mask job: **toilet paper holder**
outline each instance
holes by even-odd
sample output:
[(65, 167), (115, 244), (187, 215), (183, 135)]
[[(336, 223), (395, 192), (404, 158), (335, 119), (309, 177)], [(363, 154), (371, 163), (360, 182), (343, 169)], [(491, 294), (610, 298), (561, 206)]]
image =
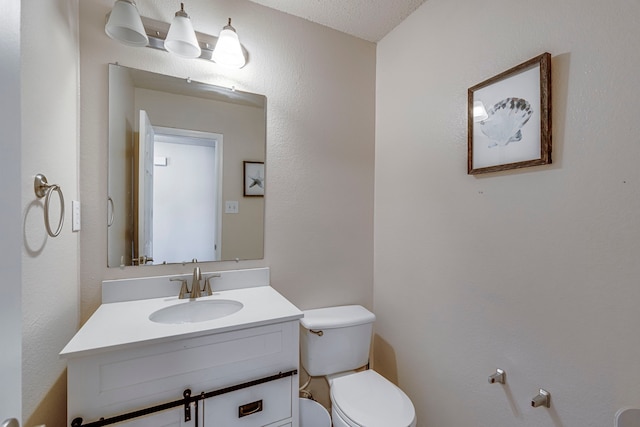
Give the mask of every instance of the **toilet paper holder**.
[(498, 368), (495, 373), (494, 373), (488, 377), (488, 382), (491, 384), (496, 383), (505, 384), (506, 380), (506, 374), (504, 370)]
[(540, 389), (538, 395), (533, 398), (531, 402), (531, 406), (535, 408), (535, 407), (544, 406), (547, 408), (550, 408), (550, 393), (544, 389)]

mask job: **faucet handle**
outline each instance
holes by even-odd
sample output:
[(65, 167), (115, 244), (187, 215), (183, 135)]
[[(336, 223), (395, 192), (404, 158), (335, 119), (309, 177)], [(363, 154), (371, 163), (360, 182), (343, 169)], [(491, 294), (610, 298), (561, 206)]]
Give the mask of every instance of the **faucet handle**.
[(212, 274), (205, 277), (205, 283), (204, 287), (203, 292), (204, 295), (208, 296), (212, 295), (212, 291), (210, 282), (212, 278), (221, 277), (221, 274)]
[(183, 299), (185, 298), (185, 294), (189, 293), (189, 291), (186, 279), (178, 278), (171, 278), (170, 281), (180, 281), (181, 283), (181, 287), (179, 293), (179, 299)]

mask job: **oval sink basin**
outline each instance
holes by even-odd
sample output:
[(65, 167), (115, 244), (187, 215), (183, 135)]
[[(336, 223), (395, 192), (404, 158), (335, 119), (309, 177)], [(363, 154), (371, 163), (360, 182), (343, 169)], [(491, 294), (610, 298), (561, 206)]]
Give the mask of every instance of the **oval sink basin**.
[(168, 324), (197, 323), (221, 318), (237, 312), (243, 308), (243, 304), (237, 301), (229, 300), (203, 300), (199, 301), (191, 301), (163, 308), (152, 313), (149, 318), (152, 322)]

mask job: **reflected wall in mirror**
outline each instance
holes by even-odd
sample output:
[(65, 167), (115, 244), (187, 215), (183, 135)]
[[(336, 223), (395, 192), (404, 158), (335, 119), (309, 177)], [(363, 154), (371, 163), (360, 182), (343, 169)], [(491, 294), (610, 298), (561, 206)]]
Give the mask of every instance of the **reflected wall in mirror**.
[(264, 197), (243, 197), (243, 161), (264, 162), (266, 150), (266, 100), (263, 96), (110, 64), (109, 69), (109, 166), (108, 189), (108, 266), (216, 261), (262, 259), (264, 250)]

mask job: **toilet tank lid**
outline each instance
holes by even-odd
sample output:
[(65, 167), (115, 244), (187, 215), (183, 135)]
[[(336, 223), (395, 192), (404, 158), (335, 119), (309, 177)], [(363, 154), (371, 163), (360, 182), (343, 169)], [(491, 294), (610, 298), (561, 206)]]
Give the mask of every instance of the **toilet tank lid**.
[(375, 315), (360, 305), (349, 305), (347, 306), (341, 306), (315, 309), (303, 311), (304, 317), (300, 319), (301, 325), (307, 329), (329, 329), (353, 326), (370, 323), (374, 323)]

